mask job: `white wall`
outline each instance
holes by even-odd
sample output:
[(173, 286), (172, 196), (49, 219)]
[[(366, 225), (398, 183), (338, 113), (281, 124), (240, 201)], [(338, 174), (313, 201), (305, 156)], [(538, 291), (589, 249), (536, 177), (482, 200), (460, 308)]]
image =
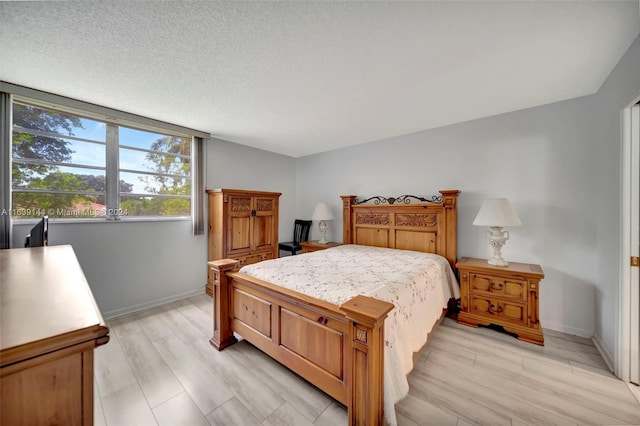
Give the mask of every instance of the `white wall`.
[[(186, 220), (149, 222), (145, 221), (129, 222), (125, 221), (117, 222), (68, 223), (51, 219), (49, 223), (49, 245), (71, 244), (75, 252), (103, 316), (110, 317), (141, 309), (149, 306), (203, 292), (206, 281), (206, 236), (193, 236), (191, 221)], [(31, 226), (13, 225), (13, 247), (20, 247), (24, 242), (24, 238)]]
[(598, 243), (597, 272), (598, 287), (597, 291), (595, 317), (595, 335), (600, 347), (604, 349), (610, 359), (618, 360), (617, 344), (619, 308), (619, 265), (621, 252), (620, 225), (621, 185), (620, 181), (621, 167), (621, 110), (640, 100), (640, 37), (638, 37), (616, 66), (595, 97), (595, 115), (598, 120), (597, 132), (594, 136), (594, 156), (598, 158), (598, 163), (592, 172), (597, 175), (597, 185), (593, 188), (596, 202), (593, 206), (596, 216), (595, 231)]
[[(620, 157), (619, 112), (635, 96), (640, 95), (640, 39), (636, 39), (598, 94), (558, 103), (388, 139), (302, 158), (297, 163), (298, 212), (310, 211), (318, 200), (330, 202), (336, 214), (340, 218), (340, 195), (351, 194), (366, 197), (374, 195), (395, 196), (404, 194), (429, 195), (440, 189), (461, 189), (462, 193), (459, 200), (459, 256), (486, 257), (491, 253), (483, 229), (471, 225), (483, 199), (493, 197), (509, 197), (525, 226), (510, 229), (512, 237), (502, 251), (507, 260), (541, 264), (546, 276), (541, 285), (540, 313), (543, 327), (584, 336), (597, 336), (611, 356), (615, 348), (619, 254)], [(337, 220), (330, 224), (329, 236), (336, 241), (342, 240), (342, 223)], [(319, 232), (314, 228), (313, 238), (317, 238)]]
[(279, 202), (279, 229), (280, 241), (290, 241), (293, 236), (293, 227), (296, 211), (296, 160), (293, 158), (213, 138), (207, 146), (206, 155), (207, 173), (205, 185), (207, 189), (222, 188), (282, 192)]
[[(203, 292), (206, 281), (207, 242), (206, 235), (193, 236), (191, 220), (136, 221), (77, 223), (62, 222), (52, 219), (49, 223), (49, 245), (72, 244), (98, 304), (105, 317), (111, 317)], [(222, 187), (283, 192), (280, 207), (280, 234), (292, 234), (295, 205), (295, 162), (292, 158), (213, 139), (206, 147), (206, 187)], [(25, 236), (33, 225), (18, 225), (14, 224), (12, 238), (13, 247), (22, 247)]]
[[(505, 197), (510, 199), (525, 226), (510, 229), (511, 237), (502, 254), (507, 260), (542, 264), (546, 277), (541, 286), (541, 318), (544, 326), (582, 335), (592, 335), (594, 330), (593, 314), (596, 283), (594, 279), (596, 253), (594, 232), (595, 212), (585, 207), (593, 200), (591, 190), (595, 182), (591, 172), (596, 162), (584, 142), (594, 130), (589, 98), (575, 100), (403, 136), (304, 158), (298, 162), (298, 197), (303, 208), (320, 199), (330, 202), (336, 213), (340, 214), (340, 194), (350, 194), (366, 197), (375, 195), (392, 196), (411, 194), (422, 196), (436, 194), (439, 189), (460, 189), (458, 256), (487, 257), (491, 252), (485, 236), (486, 229), (470, 225), (484, 198)], [(331, 225), (332, 238), (341, 242), (342, 222), (334, 221)], [(314, 185), (320, 175), (325, 176), (322, 186)]]

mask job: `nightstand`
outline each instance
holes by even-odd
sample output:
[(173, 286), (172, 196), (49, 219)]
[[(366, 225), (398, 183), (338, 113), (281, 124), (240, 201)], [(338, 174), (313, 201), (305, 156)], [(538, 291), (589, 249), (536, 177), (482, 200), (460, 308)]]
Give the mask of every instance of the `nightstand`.
[(300, 246), (302, 247), (302, 253), (307, 253), (325, 249), (342, 245), (341, 243), (333, 242), (329, 242), (326, 244), (320, 244), (317, 239), (313, 241), (300, 242)]
[(461, 306), (457, 322), (474, 327), (481, 325), (496, 325), (523, 341), (544, 345), (544, 338), (539, 319), (539, 292), (540, 280), (545, 277), (540, 265), (510, 262), (508, 266), (504, 267), (489, 265), (485, 259), (462, 258), (457, 263), (461, 292)]

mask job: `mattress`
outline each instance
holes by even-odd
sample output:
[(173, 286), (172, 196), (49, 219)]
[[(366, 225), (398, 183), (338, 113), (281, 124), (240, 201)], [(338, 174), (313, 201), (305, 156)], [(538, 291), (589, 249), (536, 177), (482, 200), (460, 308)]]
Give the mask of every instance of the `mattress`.
[(450, 298), (460, 298), (459, 287), (454, 274), (447, 260), (440, 255), (411, 251), (355, 245), (344, 245), (306, 254), (265, 261), (243, 267), (239, 272), (339, 306), (359, 294), (393, 303), (394, 307), (385, 322), (384, 395), (385, 415), (389, 424), (396, 424), (394, 405), (408, 394), (409, 386), (406, 377), (413, 367), (413, 355), (426, 343), (428, 335), (440, 317)]

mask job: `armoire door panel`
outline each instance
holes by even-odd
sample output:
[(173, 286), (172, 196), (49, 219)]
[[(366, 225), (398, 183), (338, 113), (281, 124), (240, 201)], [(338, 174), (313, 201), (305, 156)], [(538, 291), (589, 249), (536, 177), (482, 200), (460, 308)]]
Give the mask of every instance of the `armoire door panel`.
[(274, 237), (273, 232), (273, 223), (274, 219), (272, 215), (268, 216), (256, 216), (254, 219), (254, 225), (253, 229), (254, 237), (255, 249), (261, 249), (271, 247), (275, 245)]
[[(241, 265), (254, 263), (278, 257), (278, 218), (280, 193), (231, 189), (209, 189), (207, 192), (209, 199), (208, 260), (233, 259), (240, 261)], [(208, 279), (207, 294), (213, 295), (212, 279)]]
[(250, 229), (251, 223), (251, 217), (229, 217), (228, 240), (228, 254), (233, 254), (239, 252), (243, 252), (251, 249)]

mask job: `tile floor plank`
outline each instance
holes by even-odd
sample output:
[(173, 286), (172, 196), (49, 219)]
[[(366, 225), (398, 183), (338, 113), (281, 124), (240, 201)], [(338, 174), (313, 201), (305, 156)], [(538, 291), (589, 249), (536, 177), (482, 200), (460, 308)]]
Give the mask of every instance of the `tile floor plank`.
[[(399, 426), (420, 426), (420, 424), (416, 423), (409, 419), (403, 416), (402, 414), (396, 413), (396, 418), (398, 425)], [(452, 425), (455, 426), (455, 423)]]
[(195, 326), (206, 336), (212, 333), (212, 316), (204, 312), (196, 306), (190, 303), (190, 304), (181, 306), (176, 309)]
[(227, 387), (254, 416), (261, 421), (271, 414), (285, 402), (281, 396), (265, 383), (251, 370), (246, 369), (227, 353), (218, 351), (207, 342), (201, 341), (192, 343), (188, 346), (199, 359), (224, 382)]
[(640, 403), (640, 386), (632, 384), (633, 383), (627, 383), (626, 385), (629, 389), (634, 397), (638, 403), (639, 405)]
[(194, 355), (188, 350), (184, 342), (176, 336), (169, 336), (159, 340), (153, 341), (153, 344), (189, 395), (200, 409), (203, 414), (207, 414), (233, 397), (233, 395), (222, 381), (216, 376)]
[(207, 415), (206, 417), (210, 424), (214, 426), (260, 426), (261, 424), (253, 415), (238, 399), (234, 397)]
[(171, 370), (167, 365), (154, 365), (134, 372), (150, 407), (154, 408), (159, 405), (185, 391), (182, 385)]
[(134, 315), (140, 327), (147, 335), (150, 340), (154, 340), (171, 335), (173, 331), (162, 318), (165, 312), (165, 310), (161, 307), (155, 307), (144, 311), (139, 312)]
[[(632, 408), (623, 403), (606, 403), (598, 389), (581, 389), (562, 382), (549, 379), (527, 371), (517, 373), (504, 369), (477, 369), (460, 363), (450, 372), (458, 374), (477, 385), (491, 381), (495, 390), (529, 402), (545, 409), (561, 413), (581, 423), (595, 422), (599, 424), (620, 424), (621, 420), (628, 421), (632, 424), (640, 422), (640, 410), (635, 416)], [(432, 353), (429, 359), (434, 358)], [(427, 372), (431, 371), (427, 368)]]
[(97, 384), (94, 379), (94, 426), (106, 426), (106, 421), (102, 407), (102, 404)]
[(396, 413), (399, 425), (401, 424), (401, 417), (415, 424), (425, 425), (448, 426), (456, 426), (457, 420), (457, 416), (449, 412), (447, 412), (428, 402), (421, 399), (417, 398), (410, 394), (396, 405)]
[(118, 340), (117, 336), (112, 333), (108, 344), (97, 347), (94, 351), (94, 375), (102, 398), (106, 397), (113, 393), (123, 389), (137, 382), (136, 378)]
[(189, 297), (188, 300), (195, 306), (204, 312), (209, 318), (213, 318), (213, 299), (206, 294), (202, 294), (195, 296)]
[(142, 425), (147, 426), (157, 425), (156, 420), (138, 384), (135, 383), (124, 388), (112, 393), (105, 397), (102, 397), (102, 404), (107, 425), (130, 426), (138, 426)]
[(164, 426), (189, 425), (190, 426), (210, 426), (210, 423), (200, 411), (198, 407), (189, 396), (186, 392), (183, 392), (153, 408), (153, 412), (159, 425)]
[(164, 312), (160, 313), (160, 316), (163, 320), (176, 336), (186, 343), (190, 343), (197, 340), (204, 339), (211, 339), (210, 333), (206, 334), (188, 320), (178, 309), (183, 304), (178, 304), (178, 302), (173, 302), (167, 305), (164, 305)]
[(140, 327), (133, 327), (129, 323), (124, 330), (118, 326), (114, 326), (114, 331), (118, 336), (123, 351), (149, 403), (152, 408), (183, 392), (184, 388), (143, 331)]
[(614, 399), (627, 400), (629, 396), (624, 383), (616, 378), (610, 372), (599, 369), (585, 369), (584, 365), (580, 367), (573, 367), (570, 362), (567, 369), (565, 364), (556, 361), (552, 359), (547, 360), (533, 359), (524, 357), (523, 362), (524, 370), (538, 376), (561, 382), (581, 388), (588, 389), (607, 389), (606, 395)]
[(114, 332), (118, 335), (118, 339), (121, 347), (129, 363), (134, 371), (152, 366), (165, 364), (163, 359), (146, 335), (142, 330), (122, 335), (117, 327), (114, 327)]
[(262, 422), (263, 425), (268, 426), (314, 426), (307, 419), (288, 403), (285, 403), (272, 414)]
[(445, 366), (441, 365), (434, 365), (438, 360), (435, 358), (423, 366), (416, 366), (415, 374), (428, 378), (439, 385), (456, 393), (462, 398), (475, 401), (495, 411), (503, 414), (511, 418), (543, 425), (576, 425), (575, 421), (569, 417), (561, 415), (532, 404), (526, 398), (516, 397), (510, 392), (502, 391), (500, 379), (493, 376), (490, 370), (476, 369), (477, 375), (458, 374), (459, 369), (449, 363)]
[(504, 425), (509, 426), (511, 423), (511, 418), (501, 413), (496, 412), (485, 406), (477, 402), (459, 397), (457, 393), (441, 386), (428, 378), (415, 374), (410, 374), (408, 378), (410, 387), (410, 394), (439, 408), (440, 409), (463, 418), (466, 420), (494, 426)]
[(325, 409), (315, 421), (314, 424), (316, 426), (325, 426), (346, 425), (348, 422), (348, 418), (346, 408), (340, 404), (334, 401)]
[[(347, 423), (347, 409), (243, 340), (219, 353), (209, 345), (212, 324), (213, 302), (209, 296), (202, 294), (111, 320), (111, 342), (95, 350), (95, 423), (108, 425), (203, 424), (204, 420), (213, 425), (300, 425), (333, 426)], [(637, 387), (617, 380), (609, 371), (590, 339), (545, 330), (547, 345), (541, 346), (526, 343), (490, 329), (466, 327), (446, 318), (429, 337), (427, 344), (414, 357), (416, 366), (409, 376), (410, 394), (395, 406), (399, 425), (409, 426), (430, 424), (464, 426), (483, 424), (521, 426), (548, 424), (568, 425), (585, 424), (640, 424), (640, 394)]]

